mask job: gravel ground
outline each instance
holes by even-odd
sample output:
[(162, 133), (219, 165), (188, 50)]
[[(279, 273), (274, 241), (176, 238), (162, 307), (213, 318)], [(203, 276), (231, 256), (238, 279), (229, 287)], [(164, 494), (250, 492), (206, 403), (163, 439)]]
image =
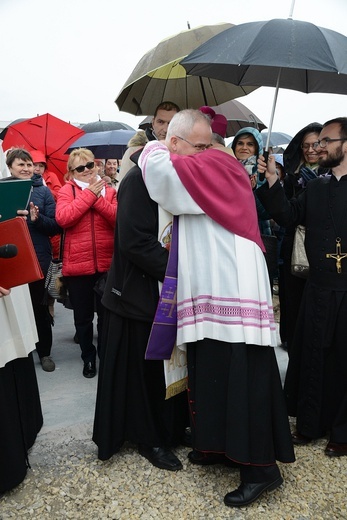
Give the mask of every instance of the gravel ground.
[[(231, 518), (238, 520), (347, 520), (347, 457), (331, 459), (323, 454), (327, 439), (323, 439), (306, 446), (296, 448), (296, 463), (280, 466), (285, 483), (272, 493), (264, 494), (262, 498), (248, 507), (240, 509), (227, 508), (223, 503), (224, 495), (239, 486), (239, 476), (237, 470), (218, 465), (204, 467), (191, 465), (186, 458), (190, 448), (180, 447), (176, 452), (183, 463), (183, 470), (175, 473), (157, 469), (139, 454), (134, 446), (126, 445), (121, 452), (105, 463), (97, 459), (96, 445), (91, 441), (92, 425), (90, 421), (53, 429), (43, 428), (29, 454), (31, 466), (23, 483), (0, 498), (0, 520), (16, 519), (61, 520), (69, 519), (78, 520), (128, 519), (141, 520), (215, 520)], [(278, 304), (275, 296), (274, 301), (277, 322), (279, 317)], [(46, 394), (43, 390), (42, 399), (45, 405)], [(55, 393), (60, 388), (53, 386)], [(64, 407), (67, 402), (61, 398)]]
[(308, 446), (296, 448), (297, 461), (293, 464), (280, 465), (285, 482), (279, 489), (265, 495), (259, 500), (246, 508), (232, 510), (223, 504), (224, 495), (239, 485), (238, 471), (221, 465), (205, 467), (194, 466), (187, 461), (188, 448), (182, 447), (175, 452), (183, 462), (184, 469), (175, 473), (157, 469), (141, 456), (133, 446), (127, 445), (107, 462), (98, 461), (96, 453), (96, 448), (91, 439), (91, 425), (82, 425), (39, 437), (30, 453), (31, 467), (24, 482), (0, 499), (0, 520), (17, 519), (59, 520), (64, 519), (128, 519), (145, 520), (158, 519), (179, 520), (183, 519), (216, 520), (229, 518), (251, 520), (328, 520), (347, 519), (346, 477), (347, 471), (347, 457), (331, 459), (323, 454), (326, 440), (319, 440)]

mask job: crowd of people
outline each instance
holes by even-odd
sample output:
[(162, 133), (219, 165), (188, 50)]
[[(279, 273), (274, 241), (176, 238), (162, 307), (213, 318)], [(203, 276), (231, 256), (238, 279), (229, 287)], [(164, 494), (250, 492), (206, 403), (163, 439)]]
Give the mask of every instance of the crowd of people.
[[(98, 377), (93, 436), (100, 460), (107, 460), (129, 441), (154, 467), (175, 472), (184, 468), (174, 449), (181, 444), (191, 447), (187, 457), (192, 465), (222, 464), (239, 469), (240, 485), (226, 494), (223, 502), (230, 507), (245, 507), (284, 482), (277, 462), (292, 463), (295, 459), (294, 447), (328, 435), (327, 457), (347, 456), (347, 361), (344, 338), (347, 331), (343, 317), (347, 303), (347, 241), (345, 199), (347, 172), (347, 118), (337, 118), (322, 124), (315, 122), (298, 131), (283, 154), (264, 159), (261, 135), (256, 128), (245, 127), (237, 133), (230, 147), (225, 145), (227, 119), (210, 107), (183, 110), (168, 100), (158, 106), (148, 129), (135, 133), (123, 158), (99, 160), (86, 148), (75, 149), (69, 154), (64, 185), (47, 168), (47, 160), (41, 151), (15, 148), (7, 152), (6, 161), (11, 179), (32, 179), (32, 190), (28, 208), (18, 208), (18, 216), (25, 218), (42, 271), (46, 276), (51, 259), (62, 254), (63, 270), (83, 365), (82, 376), (89, 378)], [(0, 321), (11, 355), (0, 357), (0, 387), (9, 388), (15, 398), (0, 397), (0, 412), (6, 426), (0, 428), (0, 494), (23, 481), (28, 467), (28, 449), (32, 446), (43, 421), (32, 353), (36, 349), (44, 372), (55, 371), (52, 329), (55, 302), (45, 300), (45, 278), (17, 289), (0, 288)], [(278, 230), (277, 259), (280, 312), (279, 336), (290, 357), (283, 389), (274, 349), (278, 343), (273, 307), (272, 280), (263, 239), (276, 224)], [(310, 266), (307, 281), (294, 276), (290, 268), (295, 229), (300, 224), (306, 227), (306, 250)], [(27, 331), (21, 341), (13, 337), (16, 316), (8, 310), (21, 299)], [(289, 416), (296, 417), (296, 431), (290, 431)], [(97, 317), (97, 345), (93, 344), (95, 313)]]

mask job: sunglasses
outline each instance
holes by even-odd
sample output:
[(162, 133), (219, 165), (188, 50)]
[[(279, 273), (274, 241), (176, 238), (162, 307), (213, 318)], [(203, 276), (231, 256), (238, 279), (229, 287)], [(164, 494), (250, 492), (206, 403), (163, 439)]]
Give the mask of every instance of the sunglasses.
[(90, 170), (94, 168), (94, 161), (90, 161), (92, 162), (89, 162), (85, 165), (81, 165), (77, 167), (72, 169), (72, 171), (77, 171), (79, 173), (83, 173), (85, 170), (86, 169)]

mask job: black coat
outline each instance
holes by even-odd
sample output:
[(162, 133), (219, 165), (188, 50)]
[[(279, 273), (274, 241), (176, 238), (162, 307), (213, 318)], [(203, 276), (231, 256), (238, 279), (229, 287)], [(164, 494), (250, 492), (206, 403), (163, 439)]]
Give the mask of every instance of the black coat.
[[(123, 317), (149, 322), (153, 321), (159, 297), (158, 281), (163, 281), (165, 274), (168, 257), (168, 251), (158, 242), (158, 206), (149, 196), (143, 180), (141, 171), (138, 166), (134, 166), (123, 179), (118, 192), (118, 204), (115, 234), (115, 248), (102, 302), (106, 308)], [(132, 160), (137, 159), (133, 155)]]
[(28, 216), (27, 222), (35, 250), (41, 267), (44, 274), (46, 274), (52, 257), (52, 251), (50, 239), (53, 236), (61, 232), (61, 229), (55, 219), (55, 201), (48, 187), (43, 184), (43, 180), (40, 175), (34, 174), (32, 179), (33, 190), (29, 201), (39, 208), (39, 218), (33, 223)]
[(347, 443), (347, 379), (346, 375), (347, 359), (346, 343), (347, 331), (347, 258), (341, 259), (342, 273), (337, 272), (335, 259), (326, 257), (327, 254), (336, 252), (336, 238), (341, 237), (341, 253), (347, 253), (347, 175), (342, 177), (338, 182), (334, 175), (311, 180), (304, 191), (297, 197), (288, 201), (278, 180), (270, 189), (265, 185), (258, 189), (258, 196), (266, 208), (277, 222), (284, 225), (301, 223), (306, 226), (306, 250), (310, 265), (310, 274), (305, 286), (291, 351), (285, 383), (285, 392), (289, 415), (297, 416), (297, 427), (300, 433), (312, 438), (323, 437), (329, 430), (331, 442)]
[(301, 192), (298, 197), (288, 201), (278, 180), (269, 190), (268, 185), (261, 186), (257, 191), (258, 197), (276, 222), (283, 226), (302, 224), (306, 226), (306, 234), (305, 245), (310, 267), (310, 280), (317, 284), (321, 283), (333, 289), (337, 286), (337, 290), (347, 290), (347, 259), (342, 261), (342, 273), (337, 275), (335, 260), (326, 257), (326, 253), (335, 253), (336, 247), (336, 238), (340, 236), (343, 252), (347, 252), (347, 212), (345, 208), (347, 197), (347, 176), (343, 176), (338, 182), (334, 175), (321, 177), (312, 180), (308, 183), (306, 189)]

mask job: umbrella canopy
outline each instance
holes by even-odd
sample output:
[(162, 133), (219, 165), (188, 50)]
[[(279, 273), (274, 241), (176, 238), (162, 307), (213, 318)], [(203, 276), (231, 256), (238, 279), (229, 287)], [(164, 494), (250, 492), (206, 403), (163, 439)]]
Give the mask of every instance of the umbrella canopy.
[(13, 121), (2, 130), (0, 134), (0, 139), (3, 140), (6, 134), (9, 127), (13, 125), (26, 120), (28, 118), (20, 118)]
[(189, 74), (201, 75), (243, 86), (252, 85), (276, 87), (269, 127), (269, 132), (271, 132), (278, 91), (280, 87), (308, 93), (313, 92), (347, 94), (347, 39), (344, 35), (328, 29), (316, 26), (314, 24), (289, 18), (247, 23), (231, 27), (202, 45), (194, 51), (181, 62)]
[(216, 106), (211, 107), (217, 114), (221, 114), (225, 116), (228, 122), (226, 137), (230, 137), (235, 135), (241, 128), (248, 127), (254, 127), (260, 131), (268, 127), (247, 107), (238, 101), (236, 100), (231, 100), (227, 102)]
[(70, 153), (73, 149), (82, 147), (87, 148), (91, 151), (97, 159), (121, 159), (126, 150), (128, 141), (134, 136), (136, 130), (113, 130), (109, 131), (88, 133), (84, 135), (71, 144), (66, 153)]
[(192, 51), (215, 35), (220, 33), (231, 27), (231, 23), (207, 25), (183, 31), (162, 41), (154, 48), (146, 53), (138, 63), (117, 97), (115, 101), (120, 110), (136, 115), (153, 115), (158, 104), (164, 101), (171, 101), (177, 104), (181, 109), (188, 108), (197, 108), (203, 105), (215, 106), (234, 98), (240, 97), (254, 90), (255, 87), (233, 86), (224, 81), (218, 81), (202, 75), (198, 77), (189, 76), (180, 64), (181, 60)]
[[(288, 134), (280, 132), (272, 132), (270, 136), (269, 145), (269, 146), (274, 147), (280, 147), (289, 144), (293, 137)], [(268, 136), (268, 132), (262, 130), (261, 134), (263, 141), (263, 143), (264, 149), (266, 144)]]
[(115, 130), (130, 130), (135, 131), (132, 127), (124, 123), (115, 121), (105, 121), (100, 120), (88, 123), (80, 126), (82, 130), (87, 133), (94, 132), (99, 132)]
[[(268, 127), (248, 108), (237, 100), (231, 100), (219, 105), (210, 107), (218, 114), (221, 114), (225, 116), (228, 122), (226, 134), (226, 137), (234, 136), (241, 128), (252, 126), (260, 131)], [(147, 116), (139, 125), (139, 129), (146, 129), (150, 124), (153, 116)]]
[(67, 170), (67, 156), (65, 152), (68, 146), (78, 138), (84, 134), (83, 130), (68, 123), (49, 114), (45, 114), (34, 118), (25, 120), (21, 122), (8, 127), (2, 146), (4, 150), (14, 147), (22, 147), (28, 150), (40, 150), (45, 154), (47, 161), (47, 169), (57, 174), (60, 180), (64, 183), (64, 176)]

